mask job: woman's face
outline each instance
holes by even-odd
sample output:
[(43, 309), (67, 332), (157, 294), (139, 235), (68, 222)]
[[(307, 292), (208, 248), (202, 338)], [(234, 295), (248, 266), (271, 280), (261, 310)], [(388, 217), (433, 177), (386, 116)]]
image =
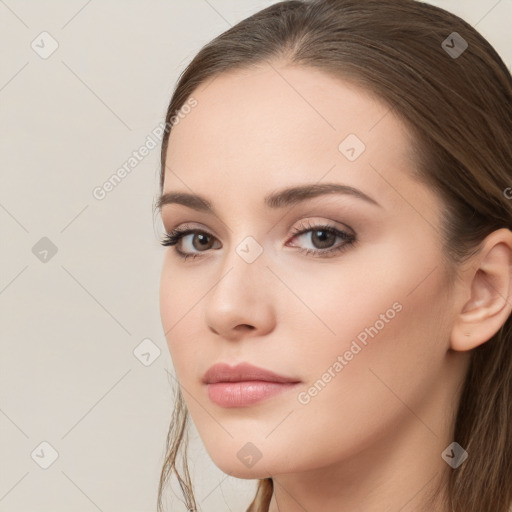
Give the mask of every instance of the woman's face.
[[(211, 203), (214, 213), (169, 201), (161, 207), (165, 231), (185, 228), (199, 231), (166, 248), (161, 277), (161, 316), (175, 370), (187, 407), (210, 456), (219, 468), (235, 477), (250, 478), (305, 471), (351, 459), (380, 442), (398, 435), (405, 425), (414, 426), (426, 440), (447, 419), (434, 412), (447, 388), (450, 327), (454, 317), (441, 252), (440, 229), (440, 202), (430, 189), (410, 177), (414, 164), (407, 130), (388, 108), (357, 87), (313, 69), (277, 65), (223, 74), (194, 92), (197, 103), (172, 129), (167, 154), (164, 193), (197, 194)], [(243, 361), (291, 379), (298, 384), (270, 386), (281, 392), (250, 402), (259, 388), (255, 386), (233, 403), (218, 384), (212, 398), (202, 377), (214, 363), (239, 364)], [(351, 188), (328, 194), (314, 194), (315, 187), (331, 184)], [(266, 196), (283, 194), (280, 200), (266, 201)], [(282, 193), (298, 187), (307, 187), (298, 193)], [(185, 261), (174, 249), (189, 255)]]

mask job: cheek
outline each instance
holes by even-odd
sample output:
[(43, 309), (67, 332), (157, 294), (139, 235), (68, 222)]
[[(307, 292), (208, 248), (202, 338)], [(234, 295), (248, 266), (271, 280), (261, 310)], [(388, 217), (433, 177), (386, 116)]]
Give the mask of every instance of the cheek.
[[(194, 313), (194, 305), (198, 305), (201, 298), (200, 290), (194, 291), (191, 286), (190, 279), (185, 272), (178, 271), (175, 263), (166, 261), (171, 256), (167, 254), (161, 273), (159, 299), (162, 328), (166, 338), (172, 360), (177, 373), (182, 366), (181, 362), (185, 355), (194, 345), (193, 341), (200, 338), (190, 329), (195, 325), (189, 321)], [(183, 343), (189, 339), (190, 343)]]
[[(357, 290), (358, 279), (348, 276), (342, 281), (332, 282), (326, 293), (333, 302), (324, 298), (321, 302), (328, 313), (324, 317), (338, 336), (323, 335), (321, 344), (311, 343), (311, 334), (304, 336), (302, 347), (302, 358), (309, 361), (306, 384), (297, 399), (300, 404), (296, 420), (305, 427), (302, 435), (319, 439), (325, 446), (324, 457), (348, 456), (387, 431), (397, 427), (400, 422), (410, 419), (409, 408), (419, 410), (439, 378), (448, 346), (448, 297), (445, 291), (445, 284), (439, 271), (429, 272), (436, 265), (411, 261), (406, 265), (399, 265), (400, 272), (374, 270), (373, 275), (366, 274), (373, 286)], [(338, 453), (331, 453), (334, 435), (337, 441)], [(319, 456), (317, 445), (311, 448), (310, 457)], [(294, 433), (282, 431), (283, 438)], [(308, 418), (315, 417), (315, 423), (307, 422)]]
[(178, 284), (173, 281), (171, 273), (169, 270), (169, 266), (166, 262), (167, 254), (162, 267), (160, 279), (159, 301), (160, 309), (160, 314), (163, 330), (167, 337), (167, 333), (175, 322), (174, 318), (175, 314), (176, 293)]
[(186, 268), (186, 264), (181, 264), (177, 261), (177, 257), (171, 254), (172, 248), (168, 248), (169, 252), (165, 255), (160, 278), (160, 288), (159, 292), (160, 312), (164, 332), (174, 332), (176, 327), (187, 321), (188, 317), (199, 304), (208, 288), (205, 284), (205, 281), (200, 279), (199, 270)]
[(293, 279), (293, 288), (300, 297), (307, 297), (308, 312), (303, 307), (303, 314), (295, 327), (301, 332), (296, 353), (309, 362), (307, 373), (308, 382), (317, 381), (337, 360), (338, 356), (346, 356), (343, 370), (337, 373), (339, 387), (349, 386), (364, 403), (375, 387), (384, 386), (370, 370), (380, 370), (386, 379), (396, 383), (399, 391), (408, 392), (408, 383), (419, 380), (422, 371), (428, 374), (441, 364), (446, 345), (448, 330), (443, 325), (446, 314), (447, 298), (438, 255), (430, 250), (393, 243), (365, 261), (360, 253), (353, 261), (346, 258), (338, 269), (326, 266), (309, 273), (297, 274)]

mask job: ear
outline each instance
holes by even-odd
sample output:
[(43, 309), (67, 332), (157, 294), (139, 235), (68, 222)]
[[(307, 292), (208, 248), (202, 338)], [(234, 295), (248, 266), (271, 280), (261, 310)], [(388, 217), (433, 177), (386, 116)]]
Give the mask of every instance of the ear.
[(453, 350), (460, 351), (470, 350), (484, 343), (495, 335), (508, 318), (512, 310), (512, 233), (509, 229), (503, 228), (493, 232), (485, 238), (478, 253), (472, 257), (467, 269), (463, 273), (461, 293), (463, 297), (463, 306), (456, 318), (451, 332), (450, 345)]

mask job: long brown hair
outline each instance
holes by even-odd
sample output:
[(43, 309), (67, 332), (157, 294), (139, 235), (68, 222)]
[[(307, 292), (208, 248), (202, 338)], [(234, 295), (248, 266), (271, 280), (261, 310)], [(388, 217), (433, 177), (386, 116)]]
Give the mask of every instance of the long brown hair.
[[(291, 64), (315, 68), (354, 82), (387, 104), (407, 126), (413, 136), (417, 177), (438, 193), (445, 207), (442, 230), (446, 260), (455, 266), (473, 254), (482, 240), (498, 228), (512, 228), (512, 205), (505, 192), (512, 184), (512, 78), (501, 58), (485, 38), (464, 20), (440, 8), (413, 0), (290, 0), (276, 3), (243, 20), (205, 45), (180, 76), (169, 105), (161, 151), (161, 190), (164, 183), (166, 154), (173, 118), (198, 86), (224, 72), (282, 60)], [(453, 428), (454, 438), (470, 455), (463, 465), (449, 473), (448, 498), (453, 512), (508, 512), (512, 502), (512, 321), (510, 316), (495, 336), (472, 351), (470, 365), (464, 384)], [(188, 470), (181, 476), (176, 466), (187, 418), (187, 410), (179, 389), (167, 441), (167, 452), (161, 473), (157, 510), (162, 511), (162, 492), (172, 472), (176, 474), (189, 509), (197, 510)], [(246, 512), (267, 512), (272, 494), (272, 478), (259, 479), (256, 495)], [(186, 469), (186, 443), (183, 464)]]

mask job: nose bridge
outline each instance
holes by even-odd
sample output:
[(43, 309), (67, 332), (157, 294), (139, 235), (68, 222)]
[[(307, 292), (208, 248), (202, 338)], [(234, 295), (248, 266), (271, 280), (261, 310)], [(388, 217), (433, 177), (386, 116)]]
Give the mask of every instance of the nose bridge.
[(242, 241), (237, 244), (233, 245), (229, 253), (225, 258), (220, 275), (220, 279), (214, 290), (216, 295), (226, 295), (225, 299), (236, 298), (245, 302), (252, 302), (259, 294), (258, 283), (261, 285), (266, 279), (265, 273), (268, 273), (262, 245), (251, 236), (246, 236)]
[(238, 325), (245, 324), (261, 329), (273, 318), (273, 307), (270, 287), (266, 284), (270, 273), (266, 267), (267, 263), (263, 246), (251, 236), (246, 236), (241, 242), (233, 245), (229, 253), (225, 256), (219, 272), (217, 281), (207, 298), (206, 319), (209, 326), (214, 328), (217, 333), (226, 335)]

